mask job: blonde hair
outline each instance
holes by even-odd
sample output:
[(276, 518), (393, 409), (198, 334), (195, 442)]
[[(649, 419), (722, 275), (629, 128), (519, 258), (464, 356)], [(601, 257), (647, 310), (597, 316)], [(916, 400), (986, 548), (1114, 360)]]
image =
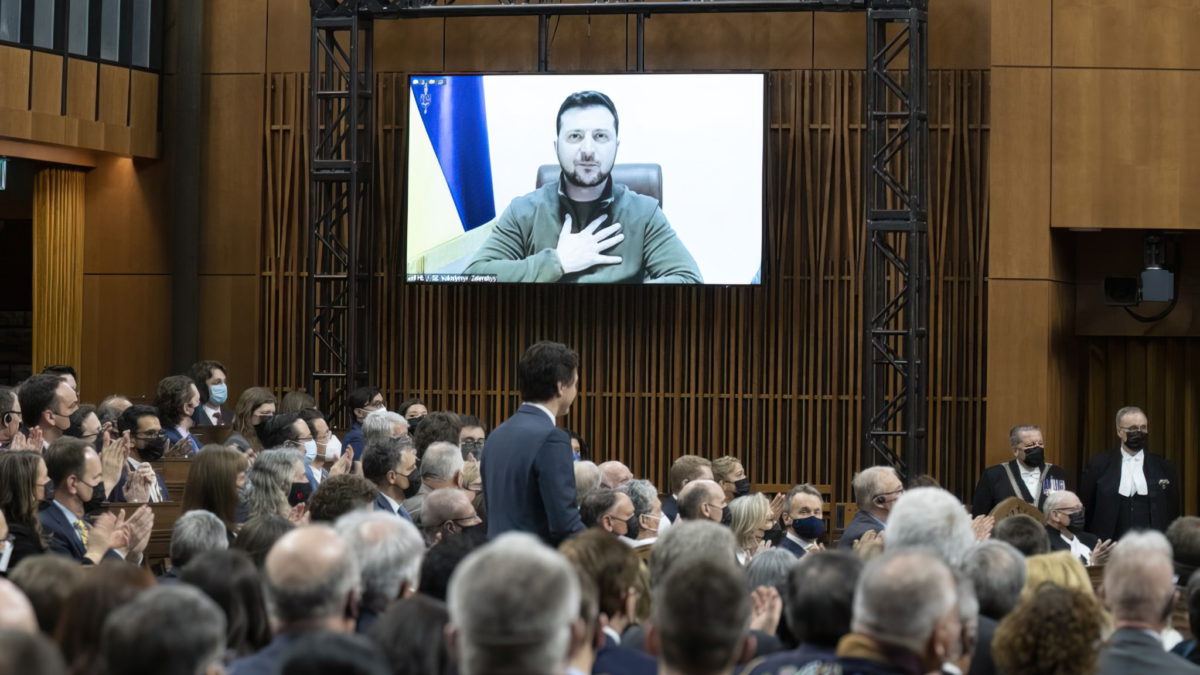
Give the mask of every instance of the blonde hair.
[(1028, 557), (1026, 561), (1027, 571), (1026, 583), (1022, 591), (1022, 599), (1034, 593), (1046, 581), (1065, 588), (1081, 590), (1090, 595), (1094, 595), (1093, 586), (1086, 570), (1078, 559), (1068, 551), (1059, 551), (1054, 553), (1040, 554)]
[(468, 461), (463, 464), (461, 472), (462, 488), (468, 488), (475, 480), (479, 480), (481, 477), (478, 461)]
[(735, 471), (735, 467), (741, 465), (740, 460), (736, 457), (728, 455), (717, 458), (712, 463), (712, 472), (715, 481), (719, 483), (723, 481), (732, 483), (731, 478)]
[(735, 498), (729, 505), (731, 516), (731, 522), (730, 527), (739, 548), (751, 552), (757, 547), (758, 541), (755, 536), (755, 530), (762, 528), (770, 513), (770, 504), (766, 497), (760, 493)]

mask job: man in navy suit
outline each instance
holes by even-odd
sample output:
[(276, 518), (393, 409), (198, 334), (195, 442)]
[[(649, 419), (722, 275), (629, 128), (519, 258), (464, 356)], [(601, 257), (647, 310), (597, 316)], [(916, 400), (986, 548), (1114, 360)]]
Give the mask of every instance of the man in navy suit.
[(886, 522), (891, 510), (904, 491), (903, 483), (895, 469), (889, 466), (873, 466), (863, 470), (854, 476), (852, 483), (858, 510), (844, 531), (838, 545), (838, 549), (851, 549), (854, 542), (870, 531), (880, 532), (886, 528)]
[(402, 504), (407, 496), (415, 495), (422, 484), (418, 481), (416, 454), (409, 437), (388, 439), (370, 444), (362, 456), (363, 477), (374, 483), (379, 490), (374, 502), (374, 510), (396, 515), (413, 522), (412, 517)]
[(787, 509), (782, 516), (786, 536), (780, 541), (778, 548), (788, 551), (798, 558), (803, 557), (808, 551), (818, 549), (821, 545), (818, 540), (825, 532), (823, 508), (823, 499), (820, 492), (808, 483), (793, 487), (788, 493), (786, 503)]
[(204, 360), (193, 364), (189, 372), (199, 392), (203, 405), (197, 406), (191, 418), (197, 426), (229, 426), (233, 420), (223, 405), (228, 399), (227, 376), (225, 366), (219, 362), (211, 360)]
[(577, 394), (578, 358), (574, 352), (562, 344), (544, 341), (529, 347), (518, 364), (518, 384), (523, 402), (514, 415), (498, 427), (486, 440), (481, 468), (490, 538), (512, 530), (534, 533), (552, 547), (584, 527), (577, 507), (570, 434), (556, 426), (556, 418), (566, 415)]
[(670, 467), (668, 476), (669, 486), (671, 493), (662, 503), (662, 514), (669, 523), (674, 523), (678, 516), (678, 496), (687, 484), (696, 480), (713, 480), (711, 461), (696, 455), (683, 455), (675, 460)]
[[(118, 430), (123, 434), (128, 433), (130, 441), (129, 453), (117, 484), (111, 492), (109, 502), (161, 502), (171, 500), (163, 477), (155, 473), (149, 462), (161, 460), (167, 445), (167, 438), (163, 432), (157, 411), (153, 406), (135, 405), (128, 408), (118, 420)], [(132, 471), (137, 485), (130, 485), (129, 475)]]

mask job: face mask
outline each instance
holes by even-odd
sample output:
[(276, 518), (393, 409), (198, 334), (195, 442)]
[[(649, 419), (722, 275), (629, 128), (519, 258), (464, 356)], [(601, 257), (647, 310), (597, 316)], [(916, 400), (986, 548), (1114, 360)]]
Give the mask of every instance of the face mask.
[(137, 450), (144, 461), (158, 461), (163, 455), (166, 449), (167, 439), (162, 436), (152, 439), (144, 441), (144, 447)]
[(305, 452), (305, 459), (309, 464), (317, 458), (317, 442), (313, 439), (309, 439), (302, 444)]
[(288, 496), (288, 502), (293, 507), (301, 503), (306, 502), (309, 496), (309, 491), (310, 485), (306, 482), (292, 483)]
[(92, 487), (92, 494), (90, 499), (83, 503), (83, 508), (85, 515), (92, 515), (103, 511), (103, 504), (105, 500), (106, 493), (103, 481)]
[(227, 384), (222, 383), (209, 386), (209, 402), (218, 405), (218, 406), (226, 402), (228, 393)]
[(404, 488), (403, 492), (405, 499), (409, 499), (415, 496), (420, 491), (421, 483), (418, 477), (418, 472), (415, 471), (407, 477), (408, 486)]
[(637, 539), (640, 533), (640, 525), (638, 517), (635, 514), (625, 521), (627, 528), (627, 532), (625, 536), (630, 539)]
[(728, 506), (724, 506), (722, 510), (721, 524), (727, 526), (731, 525), (732, 519), (730, 508)]
[(1132, 431), (1127, 433), (1125, 442), (1125, 446), (1134, 451), (1137, 452), (1145, 449), (1148, 436), (1148, 432)]
[(335, 461), (340, 458), (342, 450), (342, 444), (336, 435), (331, 435), (329, 440), (326, 444), (325, 453), (325, 459), (328, 461)]
[(1069, 514), (1070, 523), (1067, 528), (1073, 532), (1082, 532), (1085, 526), (1085, 513), (1081, 512)]
[(812, 515), (811, 517), (794, 519), (791, 524), (792, 529), (798, 537), (808, 540), (813, 540), (818, 538), (825, 533), (825, 525), (823, 519)]
[(1044, 448), (1040, 446), (1034, 446), (1025, 450), (1025, 464), (1029, 466), (1039, 468), (1043, 467), (1045, 463), (1044, 454)]
[(734, 496), (737, 497), (748, 495), (750, 491), (750, 482), (748, 478), (744, 478), (733, 482), (734, 486)]

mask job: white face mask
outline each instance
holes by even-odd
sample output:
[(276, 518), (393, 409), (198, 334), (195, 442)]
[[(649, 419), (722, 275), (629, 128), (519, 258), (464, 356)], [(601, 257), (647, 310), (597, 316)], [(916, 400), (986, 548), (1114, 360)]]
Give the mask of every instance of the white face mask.
[(311, 439), (304, 442), (303, 446), (305, 451), (305, 457), (307, 462), (311, 463), (317, 456), (317, 445), (315, 440)]
[(657, 536), (661, 537), (667, 530), (671, 526), (671, 522), (666, 516), (662, 516), (658, 523)]
[(342, 450), (342, 446), (341, 442), (336, 435), (331, 434), (325, 448), (325, 457), (326, 461), (336, 461), (340, 458)]

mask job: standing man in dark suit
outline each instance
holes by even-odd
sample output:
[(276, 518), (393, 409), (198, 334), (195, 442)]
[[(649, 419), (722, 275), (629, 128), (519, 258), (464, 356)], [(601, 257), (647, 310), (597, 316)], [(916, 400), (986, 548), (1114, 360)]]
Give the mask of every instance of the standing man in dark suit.
[(987, 516), (993, 508), (1006, 499), (1015, 496), (1036, 507), (1042, 508), (1047, 492), (1067, 489), (1066, 474), (1062, 468), (1045, 461), (1043, 433), (1035, 425), (1019, 425), (1010, 430), (1010, 442), (1013, 454), (1012, 461), (987, 468), (981, 477), (975, 491), (972, 512), (974, 516)]
[(1120, 408), (1116, 416), (1117, 435), (1122, 442), (1117, 449), (1092, 458), (1083, 472), (1079, 495), (1086, 513), (1087, 530), (1103, 539), (1119, 540), (1130, 529), (1152, 529), (1163, 532), (1176, 517), (1179, 510), (1176, 473), (1172, 465), (1163, 456), (1147, 452), (1148, 422), (1143, 410), (1135, 407)]
[(513, 530), (534, 533), (552, 547), (584, 527), (577, 508), (570, 434), (556, 426), (556, 418), (566, 415), (577, 394), (578, 358), (574, 352), (562, 344), (544, 341), (531, 346), (518, 363), (517, 378), (523, 402), (516, 412), (486, 439), (481, 468), (486, 504), (489, 538)]
[(852, 483), (858, 509), (854, 517), (847, 526), (838, 544), (838, 549), (851, 549), (854, 543), (869, 531), (879, 532), (884, 530), (889, 515), (896, 502), (904, 492), (903, 482), (895, 469), (889, 466), (873, 466), (863, 470), (854, 476)]

